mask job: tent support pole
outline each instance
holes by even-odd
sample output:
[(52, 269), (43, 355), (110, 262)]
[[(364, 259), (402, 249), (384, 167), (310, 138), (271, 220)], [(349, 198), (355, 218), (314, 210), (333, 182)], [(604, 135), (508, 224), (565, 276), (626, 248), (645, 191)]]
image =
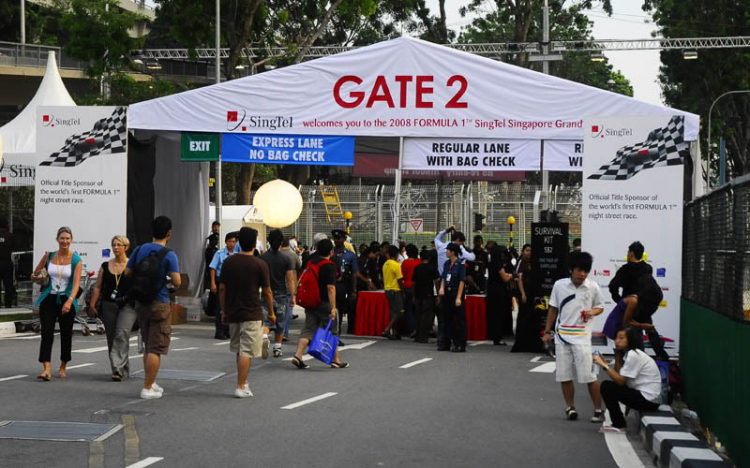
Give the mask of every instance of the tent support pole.
[(14, 187), (9, 187), (8, 192), (8, 226), (9, 232), (13, 233), (14, 229), (13, 220), (13, 197)]
[(545, 142), (543, 139), (541, 142), (541, 146), (540, 163), (542, 171), (542, 190), (544, 199), (543, 206), (545, 209), (549, 209), (549, 201), (550, 197), (549, 186), (549, 171), (544, 170), (544, 152)]
[[(220, 146), (219, 159), (215, 164), (215, 198), (216, 208), (215, 212), (217, 221), (222, 224), (222, 207), (223, 203), (221, 158), (221, 148)], [(215, 6), (216, 10), (215, 39), (216, 47), (215, 70), (215, 76), (217, 84), (221, 83), (221, 72), (220, 68), (221, 64), (220, 51), (220, 0), (216, 0)], [(222, 226), (219, 231), (222, 232), (223, 226)]]
[(440, 171), (440, 176), (438, 181), (437, 192), (437, 199), (436, 220), (435, 231), (436, 233), (441, 231), (440, 226), (441, 228), (441, 215), (443, 192), (444, 175), (443, 171)]
[(398, 245), (399, 228), (400, 220), (400, 208), (401, 196), (402, 176), (403, 160), (404, 138), (400, 136), (399, 147), (399, 153), (398, 168), (396, 172), (394, 202), (393, 218), (392, 241), (392, 245)]
[[(549, 7), (548, 0), (545, 0), (543, 10), (543, 33), (542, 52), (545, 57), (548, 57), (549, 53), (550, 36), (549, 13)], [(545, 198), (545, 202), (544, 204), (545, 208), (549, 209), (549, 171), (543, 170), (544, 146), (544, 141), (542, 141), (542, 153), (541, 157), (542, 169), (542, 188)], [(543, 73), (549, 75), (550, 73), (549, 64), (548, 60), (542, 60), (543, 68)]]

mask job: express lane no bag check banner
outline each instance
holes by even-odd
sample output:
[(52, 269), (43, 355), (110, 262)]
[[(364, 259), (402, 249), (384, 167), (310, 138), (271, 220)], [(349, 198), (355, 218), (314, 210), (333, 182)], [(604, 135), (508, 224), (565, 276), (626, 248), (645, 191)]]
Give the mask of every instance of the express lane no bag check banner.
[(540, 171), (540, 158), (541, 142), (537, 140), (462, 139), (438, 138), (409, 138), (404, 140), (404, 150), (403, 169), (414, 170), (450, 170), (473, 171)]
[(228, 162), (281, 164), (313, 165), (332, 166), (354, 166), (354, 137), (301, 135), (222, 134), (222, 136), (222, 161)]

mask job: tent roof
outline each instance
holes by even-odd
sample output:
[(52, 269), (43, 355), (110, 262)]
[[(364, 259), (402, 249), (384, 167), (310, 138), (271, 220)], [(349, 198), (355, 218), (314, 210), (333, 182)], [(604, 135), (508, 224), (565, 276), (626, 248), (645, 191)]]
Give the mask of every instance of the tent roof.
[(643, 102), (632, 98), (413, 38), (398, 38), (336, 55), (132, 105), (129, 112), (129, 128), (184, 131), (378, 136), (555, 139), (581, 140), (584, 136), (583, 119), (587, 117), (656, 115), (685, 115), (687, 141), (697, 139), (699, 120), (697, 115)]
[(36, 149), (36, 129), (37, 125), (36, 114), (36, 106), (72, 106), (76, 105), (67, 90), (61, 78), (58, 70), (54, 52), (50, 52), (44, 77), (34, 97), (29, 103), (12, 121), (0, 128), (0, 133), (5, 141), (4, 156), (11, 163), (23, 163), (23, 159), (13, 161), (13, 155), (19, 155), (22, 159), (25, 153), (34, 153)]

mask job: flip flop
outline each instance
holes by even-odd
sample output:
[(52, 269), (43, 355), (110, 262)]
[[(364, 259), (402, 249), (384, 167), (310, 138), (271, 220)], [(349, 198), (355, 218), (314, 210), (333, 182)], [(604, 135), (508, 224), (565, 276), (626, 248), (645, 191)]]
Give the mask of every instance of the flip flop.
[(50, 381), (51, 379), (50, 375), (46, 373), (43, 373), (39, 375), (38, 374), (37, 379), (44, 381)]
[(112, 378), (113, 381), (117, 382), (121, 382), (123, 377), (117, 374), (113, 374), (111, 378)]
[(310, 366), (306, 364), (303, 360), (294, 356), (291, 361), (297, 368), (302, 369), (308, 369)]
[(65, 371), (59, 371), (58, 377), (61, 379), (66, 379), (67, 377), (67, 375)]

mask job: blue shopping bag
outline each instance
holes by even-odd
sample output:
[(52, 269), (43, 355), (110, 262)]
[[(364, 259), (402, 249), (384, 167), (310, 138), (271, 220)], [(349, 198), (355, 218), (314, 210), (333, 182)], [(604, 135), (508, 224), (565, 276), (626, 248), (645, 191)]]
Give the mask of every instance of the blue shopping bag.
[(329, 365), (333, 362), (336, 349), (337, 349), (339, 338), (330, 331), (332, 324), (332, 319), (329, 319), (328, 325), (324, 328), (318, 328), (315, 333), (309, 345), (308, 354), (321, 361)]

